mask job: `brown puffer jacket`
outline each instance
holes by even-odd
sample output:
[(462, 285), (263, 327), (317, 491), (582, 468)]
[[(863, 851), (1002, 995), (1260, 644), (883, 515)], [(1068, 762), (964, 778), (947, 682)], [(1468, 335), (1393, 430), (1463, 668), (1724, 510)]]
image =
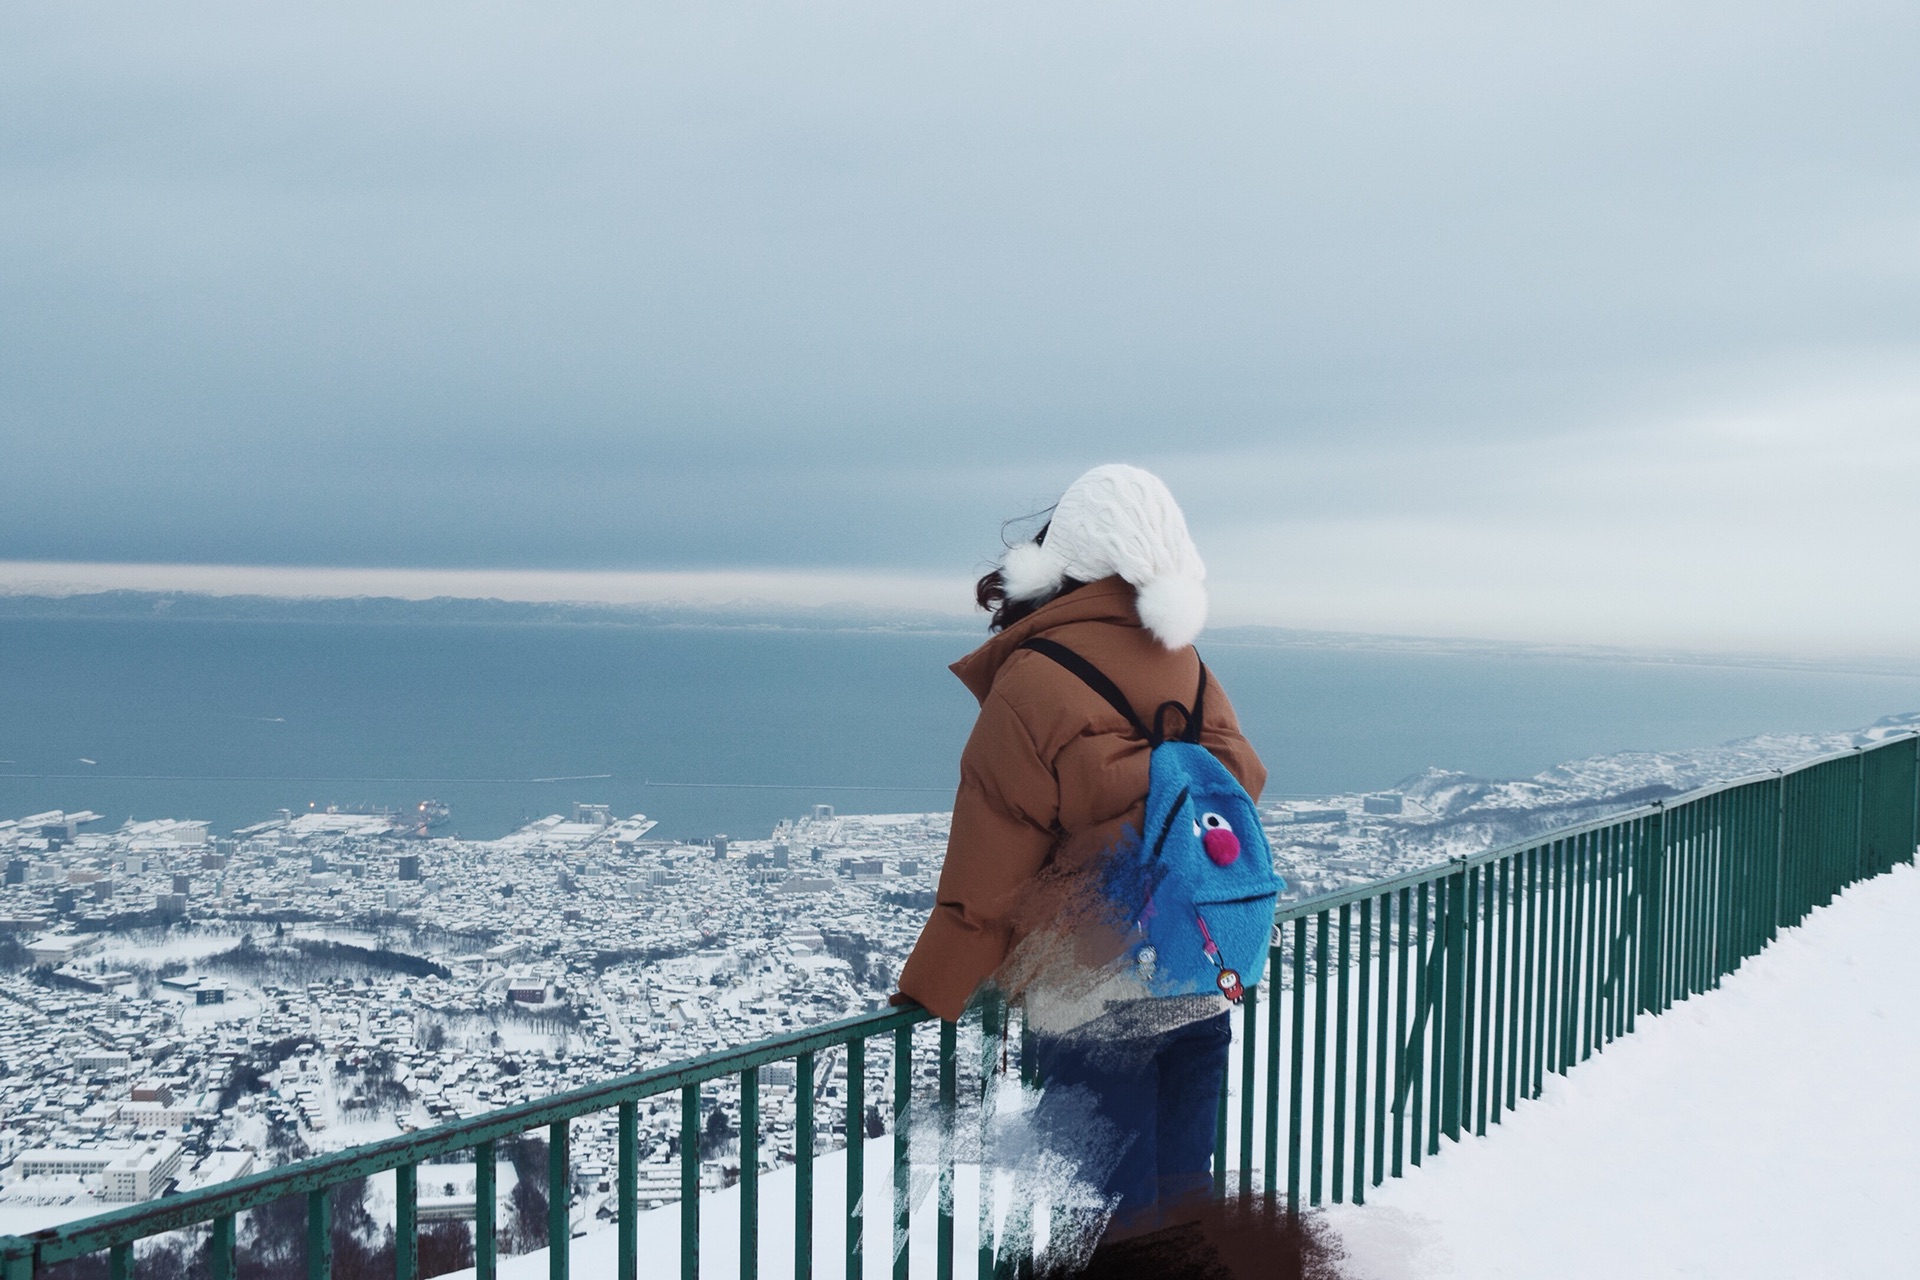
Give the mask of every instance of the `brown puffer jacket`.
[[(951, 668), (982, 703), (979, 718), (963, 751), (950, 840), (934, 908), (901, 974), (895, 1002), (909, 996), (945, 1019), (956, 1019), (982, 982), (999, 974), (1021, 939), (1058, 921), (1062, 900), (1046, 888), (1083, 874), (1143, 820), (1151, 750), (1105, 700), (1048, 656), (1018, 648), (1027, 639), (1042, 635), (1074, 650), (1108, 675), (1145, 719), (1165, 701), (1191, 704), (1199, 679), (1199, 658), (1192, 647), (1170, 652), (1139, 624), (1129, 583), (1116, 576), (1068, 592), (996, 636)], [(1241, 732), (1225, 692), (1209, 678), (1201, 740), (1258, 800), (1267, 772)]]

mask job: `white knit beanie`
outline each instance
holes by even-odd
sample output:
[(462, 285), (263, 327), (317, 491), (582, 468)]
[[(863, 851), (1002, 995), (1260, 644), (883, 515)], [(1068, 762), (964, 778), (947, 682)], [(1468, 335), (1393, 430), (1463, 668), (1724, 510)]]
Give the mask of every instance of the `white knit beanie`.
[(1029, 543), (1011, 549), (1000, 570), (1009, 600), (1038, 600), (1056, 593), (1067, 576), (1087, 583), (1117, 574), (1136, 587), (1136, 608), (1141, 622), (1167, 649), (1180, 649), (1193, 642), (1205, 624), (1208, 608), (1204, 567), (1188, 531), (1184, 516), (1165, 484), (1152, 473), (1126, 464), (1107, 464), (1086, 472), (1067, 489), (1053, 512), (1043, 544)]

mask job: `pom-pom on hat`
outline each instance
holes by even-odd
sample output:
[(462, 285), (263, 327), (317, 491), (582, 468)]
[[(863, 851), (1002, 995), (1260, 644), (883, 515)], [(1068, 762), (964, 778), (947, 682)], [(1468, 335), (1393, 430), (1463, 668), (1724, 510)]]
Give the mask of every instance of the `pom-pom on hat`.
[(1142, 624), (1169, 650), (1192, 644), (1205, 624), (1208, 607), (1204, 568), (1177, 502), (1158, 476), (1124, 463), (1095, 467), (1073, 482), (1054, 509), (1043, 543), (1026, 543), (1009, 551), (1001, 568), (1004, 589), (1011, 600), (1038, 600), (1058, 592), (1065, 577), (1090, 582), (1118, 574), (1136, 588), (1136, 608)]

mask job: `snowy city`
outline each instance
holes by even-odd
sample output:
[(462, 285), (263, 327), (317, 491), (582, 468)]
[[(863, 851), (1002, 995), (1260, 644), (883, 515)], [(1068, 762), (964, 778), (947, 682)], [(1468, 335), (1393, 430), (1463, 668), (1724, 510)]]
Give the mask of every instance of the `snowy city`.
[[(948, 831), (947, 814), (844, 815), (822, 804), (754, 839), (652, 840), (653, 820), (584, 802), (493, 841), (438, 837), (444, 811), (430, 802), (409, 813), (285, 812), (226, 834), (191, 819), (106, 820), (91, 811), (51, 811), (0, 821), (0, 1003), (0, 1233), (25, 1231), (840, 1018), (882, 1006), (933, 897)], [(1619, 754), (1565, 765), (1525, 781), (1493, 782), (1430, 769), (1391, 791), (1266, 803), (1261, 810), (1291, 901), (1906, 731), (1914, 717), (1894, 717), (1858, 734), (1755, 738), (1700, 752)], [(614, 1118), (574, 1126), (575, 1220), (613, 1215)], [(678, 1107), (662, 1098), (642, 1107), (642, 1205), (668, 1204), (679, 1196)], [(703, 1175), (716, 1189), (737, 1178), (737, 1085), (708, 1090)], [(762, 1070), (762, 1164), (770, 1169), (793, 1160), (792, 1065)], [(473, 1219), (472, 1168), (422, 1169), (422, 1222)], [(527, 1198), (515, 1195), (527, 1154), (503, 1150), (496, 1188), (510, 1236)], [(845, 1098), (847, 1063), (831, 1052), (817, 1062), (817, 1097)], [(866, 1098), (885, 1098), (892, 1065), (884, 1053), (868, 1057)], [(820, 1124), (820, 1149), (844, 1146), (844, 1124)], [(932, 1088), (932, 1059), (915, 1062), (915, 1088)], [(869, 1107), (868, 1136), (884, 1132), (885, 1115)]]

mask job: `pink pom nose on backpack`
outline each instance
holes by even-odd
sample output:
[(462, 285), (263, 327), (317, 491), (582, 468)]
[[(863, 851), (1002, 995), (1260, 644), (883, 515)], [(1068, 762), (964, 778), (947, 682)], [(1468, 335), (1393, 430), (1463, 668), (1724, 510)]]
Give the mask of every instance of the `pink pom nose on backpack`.
[(1240, 856), (1241, 846), (1237, 835), (1228, 827), (1223, 826), (1206, 830), (1202, 837), (1202, 845), (1208, 857), (1215, 865), (1223, 867), (1230, 865)]

